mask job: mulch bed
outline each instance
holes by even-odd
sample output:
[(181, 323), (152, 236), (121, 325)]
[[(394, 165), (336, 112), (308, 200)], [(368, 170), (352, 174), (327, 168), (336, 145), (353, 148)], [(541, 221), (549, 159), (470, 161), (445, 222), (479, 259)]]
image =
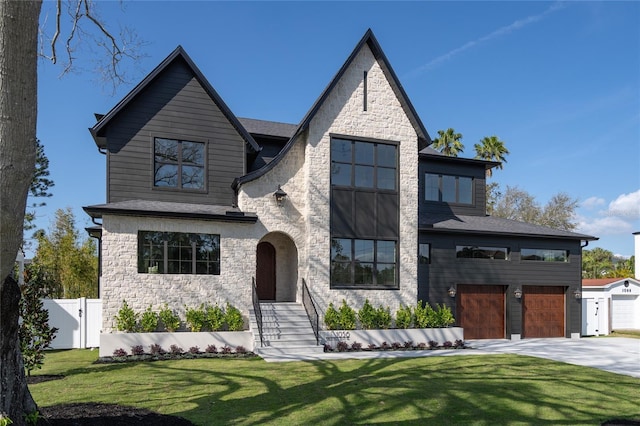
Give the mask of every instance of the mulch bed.
[(159, 414), (146, 409), (113, 404), (91, 403), (78, 403), (76, 404), (65, 404), (40, 408), (41, 418), (37, 426), (120, 426), (137, 425), (160, 426), (195, 426), (192, 422), (180, 417)]

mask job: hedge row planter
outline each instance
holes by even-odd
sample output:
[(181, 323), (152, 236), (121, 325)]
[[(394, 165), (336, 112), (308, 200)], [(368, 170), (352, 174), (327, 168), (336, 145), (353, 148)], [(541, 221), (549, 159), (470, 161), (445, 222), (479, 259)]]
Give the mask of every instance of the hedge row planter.
[(446, 328), (406, 329), (346, 330), (338, 330), (320, 331), (320, 343), (330, 345), (334, 347), (340, 342), (346, 342), (349, 346), (355, 342), (361, 343), (364, 349), (370, 344), (380, 345), (384, 342), (390, 344), (393, 342), (405, 343), (403, 342), (426, 343), (432, 341), (438, 342), (441, 346), (444, 342), (454, 342), (458, 340), (464, 341), (463, 328), (459, 327), (448, 327)]
[(154, 344), (159, 345), (167, 351), (173, 344), (187, 352), (189, 348), (197, 346), (203, 351), (208, 345), (214, 345), (219, 348), (226, 346), (233, 348), (240, 346), (244, 347), (248, 352), (253, 352), (254, 348), (254, 336), (252, 332), (248, 331), (225, 331), (221, 332), (183, 332), (123, 333), (101, 334), (100, 339), (99, 357), (109, 357), (113, 356), (114, 351), (121, 348), (128, 352), (135, 346), (142, 346), (146, 352), (149, 352), (149, 347)]

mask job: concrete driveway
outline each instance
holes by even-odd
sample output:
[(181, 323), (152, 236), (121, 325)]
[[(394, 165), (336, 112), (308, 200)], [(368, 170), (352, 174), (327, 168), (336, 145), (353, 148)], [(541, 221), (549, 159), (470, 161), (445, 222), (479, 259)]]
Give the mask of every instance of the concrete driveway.
[(593, 367), (607, 371), (630, 376), (640, 378), (640, 339), (613, 337), (593, 337), (576, 339), (555, 338), (513, 340), (471, 340), (467, 342), (473, 349), (469, 353), (478, 354), (485, 353), (489, 354), (502, 353), (526, 355), (549, 359), (577, 365)]

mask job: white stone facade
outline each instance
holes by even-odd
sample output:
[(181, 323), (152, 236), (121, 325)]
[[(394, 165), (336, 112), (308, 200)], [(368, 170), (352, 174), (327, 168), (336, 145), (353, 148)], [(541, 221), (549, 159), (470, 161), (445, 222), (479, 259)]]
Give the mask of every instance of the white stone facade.
[[(261, 177), (240, 187), (238, 203), (241, 210), (256, 212), (266, 232), (283, 232), (291, 237), (298, 251), (298, 277), (306, 280), (321, 312), (325, 311), (330, 303), (339, 304), (343, 299), (358, 309), (367, 298), (375, 305), (382, 304), (394, 311), (402, 304), (412, 305), (417, 301), (418, 181), (418, 142), (416, 133), (378, 63), (366, 44), (316, 113), (308, 128), (282, 160), (270, 171)], [(333, 134), (398, 142), (399, 162), (400, 225), (399, 259), (399, 290), (330, 290), (330, 138)], [(271, 196), (279, 184), (289, 196), (282, 207), (278, 207)], [(364, 85), (362, 79), (367, 71), (367, 111), (363, 108)]]

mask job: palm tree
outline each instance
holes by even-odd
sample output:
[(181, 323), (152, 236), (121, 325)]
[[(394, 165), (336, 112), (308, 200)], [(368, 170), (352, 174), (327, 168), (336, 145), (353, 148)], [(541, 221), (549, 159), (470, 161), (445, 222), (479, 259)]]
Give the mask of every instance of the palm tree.
[(456, 157), (464, 150), (464, 146), (461, 141), (462, 137), (462, 134), (458, 133), (457, 134), (453, 128), (448, 128), (446, 131), (438, 130), (439, 137), (433, 140), (432, 148), (433, 148), (447, 156)]
[[(509, 154), (508, 149), (504, 146), (504, 142), (494, 135), (489, 137), (484, 137), (480, 142), (474, 145), (476, 152), (475, 158), (485, 160), (499, 162), (498, 169), (503, 169), (502, 163), (506, 162), (505, 156)], [(492, 177), (492, 169), (490, 168), (486, 170), (487, 177)]]

